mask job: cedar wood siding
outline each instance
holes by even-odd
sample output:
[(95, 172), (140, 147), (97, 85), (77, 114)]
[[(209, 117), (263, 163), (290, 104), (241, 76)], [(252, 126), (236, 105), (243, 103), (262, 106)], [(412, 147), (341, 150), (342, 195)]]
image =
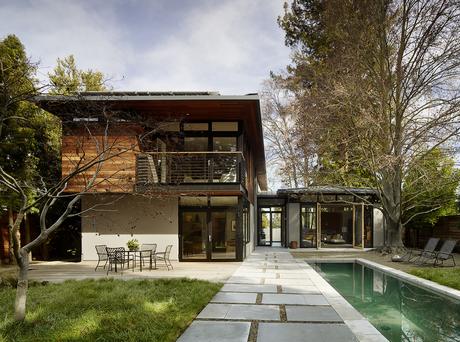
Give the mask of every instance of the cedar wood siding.
[[(62, 177), (66, 177), (79, 165), (85, 165), (98, 158), (103, 150), (108, 158), (101, 164), (93, 187), (87, 191), (92, 192), (103, 192), (126, 193), (133, 192), (135, 183), (135, 171), (136, 153), (140, 151), (136, 135), (109, 135), (105, 137), (101, 135), (92, 136), (84, 135), (63, 135), (62, 140)], [(85, 172), (70, 179), (67, 187), (66, 192), (77, 192), (84, 191), (86, 186), (93, 176), (98, 166), (94, 165)], [(101, 146), (107, 146), (105, 149)]]

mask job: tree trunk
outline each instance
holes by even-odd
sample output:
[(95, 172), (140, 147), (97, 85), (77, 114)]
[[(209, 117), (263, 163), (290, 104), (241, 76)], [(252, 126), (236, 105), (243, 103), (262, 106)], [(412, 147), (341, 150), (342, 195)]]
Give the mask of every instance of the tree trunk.
[(26, 305), (28, 286), (28, 271), (29, 265), (28, 252), (21, 248), (20, 252), (20, 257), (18, 261), (19, 269), (17, 287), (16, 297), (15, 302), (15, 312), (14, 319), (17, 321), (22, 321), (25, 319), (26, 311)]
[[(25, 245), (26, 245), (31, 242), (30, 225), (29, 215), (27, 214), (24, 215), (25, 231)], [(28, 254), (28, 258), (29, 262), (32, 261), (32, 254), (31, 250)]]
[(9, 258), (9, 264), (13, 264), (15, 260), (13, 246), (13, 235), (14, 217), (13, 210), (11, 205), (9, 205), (8, 208), (8, 229), (9, 241), (8, 246), (9, 254), (8, 252)]
[(386, 218), (387, 229), (386, 236), (386, 240), (385, 244), (387, 247), (394, 248), (399, 248), (404, 247), (404, 245), (402, 241), (402, 226), (401, 222), (399, 222)]

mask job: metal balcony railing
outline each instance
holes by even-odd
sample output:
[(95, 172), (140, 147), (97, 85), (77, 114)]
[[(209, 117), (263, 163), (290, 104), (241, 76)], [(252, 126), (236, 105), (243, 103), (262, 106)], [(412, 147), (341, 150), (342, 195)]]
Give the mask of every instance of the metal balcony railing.
[(136, 185), (139, 189), (147, 186), (166, 185), (201, 184), (219, 183), (224, 184), (226, 183), (245, 185), (246, 177), (245, 161), (241, 152), (150, 152), (137, 154), (136, 159)]

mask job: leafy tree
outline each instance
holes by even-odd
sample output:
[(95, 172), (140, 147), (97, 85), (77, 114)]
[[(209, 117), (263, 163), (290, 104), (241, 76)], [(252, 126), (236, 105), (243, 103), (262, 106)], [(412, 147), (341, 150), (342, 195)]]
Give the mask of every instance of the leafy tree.
[[(19, 267), (15, 318), (22, 321), (25, 316), (25, 308), (28, 280), (29, 253), (35, 247), (44, 243), (52, 232), (56, 230), (71, 213), (82, 194), (65, 197), (66, 204), (59, 213), (53, 213), (56, 218), (51, 220), (48, 214), (57, 208), (56, 202), (61, 199), (61, 194), (69, 179), (94, 166), (97, 174), (98, 165), (115, 154), (124, 153), (119, 149), (115, 152), (109, 153), (110, 146), (103, 145), (97, 158), (86, 163), (80, 162), (68, 178), (61, 179), (59, 166), (60, 122), (57, 118), (33, 105), (33, 99), (45, 88), (40, 86), (35, 77), (37, 67), (28, 59), (23, 45), (16, 36), (10, 35), (0, 41), (0, 204), (8, 206), (10, 225), (9, 229), (13, 255)], [(35, 212), (40, 213), (40, 235), (22, 246), (19, 233), (21, 225), (29, 214)], [(88, 179), (88, 190), (94, 182), (95, 177)]]
[(57, 61), (57, 66), (54, 68), (53, 73), (48, 73), (51, 85), (50, 94), (61, 95), (67, 95), (78, 92), (87, 91), (103, 91), (108, 90), (105, 84), (106, 77), (102, 72), (89, 69), (85, 71), (78, 69), (73, 55), (70, 55), (62, 59), (58, 58)]
[[(48, 141), (47, 136), (52, 135), (54, 131), (49, 124), (56, 121), (53, 116), (38, 109), (28, 101), (39, 92), (40, 87), (35, 77), (36, 65), (28, 59), (23, 45), (15, 35), (9, 35), (0, 41), (0, 165), (8, 172), (13, 173), (25, 182), (30, 183), (34, 182), (38, 177), (40, 167), (47, 171), (44, 181), (56, 173), (56, 169), (49, 166), (58, 159), (59, 154)], [(0, 205), (8, 208), (9, 227), (13, 226), (13, 214), (18, 208), (21, 199), (14, 193), (0, 186)], [(47, 153), (47, 165), (40, 165), (40, 156), (46, 151), (54, 151), (54, 153)], [(29, 199), (34, 196), (34, 190), (30, 188), (24, 192)], [(10, 252), (10, 262), (15, 259)], [(43, 136), (40, 131), (47, 132)]]
[(403, 223), (415, 228), (432, 227), (437, 221), (440, 216), (451, 215), (457, 213), (456, 200), (456, 191), (459, 185), (460, 179), (460, 171), (456, 169), (454, 160), (445, 152), (440, 149), (433, 149), (421, 159), (416, 161), (418, 165), (410, 170), (405, 180), (403, 190), (403, 202), (404, 209)]
[[(314, 153), (318, 156), (318, 170), (327, 176), (342, 170), (344, 175), (354, 175), (351, 179), (361, 179), (360, 183), (377, 189), (387, 228), (387, 245), (402, 246), (402, 233), (411, 197), (403, 194), (406, 182), (424, 166), (419, 162), (436, 149), (448, 150), (448, 145), (460, 132), (460, 90), (456, 82), (460, 77), (460, 8), (457, 2), (426, 0), (355, 0), (351, 1), (295, 0), (278, 21), (286, 32), (286, 44), (293, 49), (292, 65), (288, 67), (287, 85), (296, 95), (296, 104), (299, 109), (298, 126), (303, 127), (309, 125), (315, 128), (315, 135), (308, 138), (315, 143)], [(437, 201), (432, 201), (432, 208), (438, 207)]]

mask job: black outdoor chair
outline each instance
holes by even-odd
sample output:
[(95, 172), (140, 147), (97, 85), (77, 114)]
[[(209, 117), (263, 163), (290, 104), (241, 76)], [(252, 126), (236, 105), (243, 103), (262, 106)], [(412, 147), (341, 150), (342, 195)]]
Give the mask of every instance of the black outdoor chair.
[(126, 257), (125, 249), (124, 247), (120, 247), (112, 248), (107, 247), (106, 249), (108, 257), (108, 263), (109, 265), (107, 269), (107, 275), (114, 267), (114, 269), (116, 273), (118, 269), (118, 265), (120, 265), (122, 270), (124, 267), (125, 263), (128, 263), (128, 268), (129, 266), (129, 261), (130, 259)]
[[(157, 244), (153, 243), (151, 244), (142, 244), (140, 248), (140, 251), (138, 257), (141, 264), (144, 265), (146, 264), (144, 262), (146, 258), (149, 261), (150, 269), (152, 265), (152, 260), (155, 260), (155, 254), (157, 246)], [(156, 267), (156, 260), (155, 262), (155, 269)]]
[(455, 248), (457, 244), (457, 240), (446, 240), (443, 244), (440, 250), (437, 254), (434, 266), (438, 265), (439, 260), (443, 266), (444, 261), (448, 260), (451, 258), (453, 262), (453, 267), (456, 266), (455, 259), (453, 255), (453, 251)]
[(442, 265), (443, 265), (446, 260), (452, 259), (453, 263), (452, 267), (456, 266), (455, 260), (453, 255), (452, 254), (453, 251), (456, 246), (457, 242), (456, 240), (445, 240), (442, 245), (440, 250), (438, 252), (433, 255), (434, 254), (428, 254), (423, 257), (420, 258), (420, 260), (419, 264), (425, 264), (429, 262), (434, 260), (434, 262), (433, 266)]
[(106, 249), (108, 247), (105, 245), (97, 245), (95, 246), (98, 257), (98, 261), (95, 270), (96, 271), (98, 267), (103, 267), (99, 265), (102, 262), (104, 262), (103, 268), (104, 270), (106, 266), (108, 261), (108, 257)]
[(415, 249), (409, 249), (401, 258), (402, 261), (410, 262), (415, 259), (418, 260), (422, 258), (422, 256), (434, 255), (436, 253), (435, 251), (439, 241), (439, 238), (435, 238), (431, 237), (427, 242), (423, 250)]
[(172, 245), (168, 245), (165, 250), (164, 252), (155, 253), (155, 259), (154, 257), (155, 263), (155, 269), (156, 267), (156, 261), (164, 261), (166, 266), (169, 272), (169, 268), (170, 266), (172, 270), (173, 268), (173, 267), (170, 261), (170, 253), (173, 246)]

